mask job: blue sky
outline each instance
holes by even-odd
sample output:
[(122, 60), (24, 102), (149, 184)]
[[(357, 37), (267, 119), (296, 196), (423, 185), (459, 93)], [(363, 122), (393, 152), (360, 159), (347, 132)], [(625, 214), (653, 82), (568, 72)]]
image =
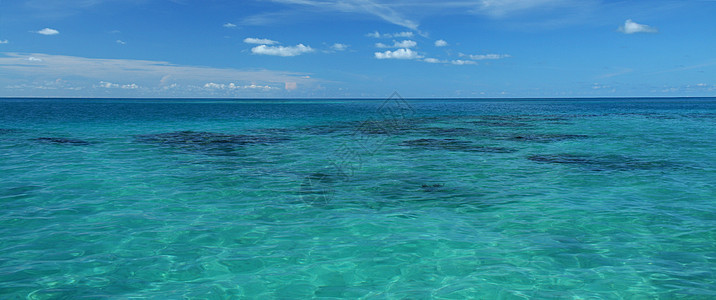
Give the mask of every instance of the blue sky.
[(274, 98), (386, 97), (396, 90), (405, 97), (597, 97), (646, 96), (716, 96), (716, 0), (671, 1), (527, 0), (456, 0), (436, 1), (414, 0), (241, 0), (17, 0), (0, 2), (0, 96), (123, 97), (207, 97)]

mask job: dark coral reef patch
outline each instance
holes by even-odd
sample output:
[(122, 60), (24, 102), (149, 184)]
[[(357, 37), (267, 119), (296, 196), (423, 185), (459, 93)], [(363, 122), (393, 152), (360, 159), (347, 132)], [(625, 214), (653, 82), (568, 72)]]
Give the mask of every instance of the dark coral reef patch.
[(473, 152), (496, 153), (509, 153), (516, 152), (515, 149), (477, 145), (470, 141), (454, 139), (433, 139), (431, 138), (427, 139), (405, 140), (398, 145), (416, 149), (431, 150), (441, 150), (456, 151)]

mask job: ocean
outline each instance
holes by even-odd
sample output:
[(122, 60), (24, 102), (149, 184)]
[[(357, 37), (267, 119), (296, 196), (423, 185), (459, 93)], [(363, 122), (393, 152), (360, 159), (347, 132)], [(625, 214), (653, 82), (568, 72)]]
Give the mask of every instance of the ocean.
[(431, 299), (716, 299), (716, 98), (502, 99), (403, 99), (396, 93), (385, 99), (353, 100), (348, 99), (252, 100), (206, 99), (0, 99), (0, 299), (158, 298), (167, 299), (298, 299), (302, 298)]

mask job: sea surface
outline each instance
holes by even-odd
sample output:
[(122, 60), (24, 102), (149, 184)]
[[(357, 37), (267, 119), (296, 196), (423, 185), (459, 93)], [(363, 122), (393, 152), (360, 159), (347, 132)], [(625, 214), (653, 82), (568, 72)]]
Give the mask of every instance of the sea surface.
[(716, 299), (716, 98), (405, 100), (395, 93), (388, 99), (364, 100), (57, 99), (0, 99), (0, 299), (243, 299), (357, 298), (387, 299)]

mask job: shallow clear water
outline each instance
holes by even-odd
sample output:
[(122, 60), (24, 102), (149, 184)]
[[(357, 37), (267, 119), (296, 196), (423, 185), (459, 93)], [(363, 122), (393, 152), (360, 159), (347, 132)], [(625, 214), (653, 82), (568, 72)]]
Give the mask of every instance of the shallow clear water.
[(115, 298), (358, 298), (609, 299), (707, 299), (716, 297), (716, 99), (405, 100), (273, 100), (259, 101), (215, 100), (0, 99), (0, 299)]

